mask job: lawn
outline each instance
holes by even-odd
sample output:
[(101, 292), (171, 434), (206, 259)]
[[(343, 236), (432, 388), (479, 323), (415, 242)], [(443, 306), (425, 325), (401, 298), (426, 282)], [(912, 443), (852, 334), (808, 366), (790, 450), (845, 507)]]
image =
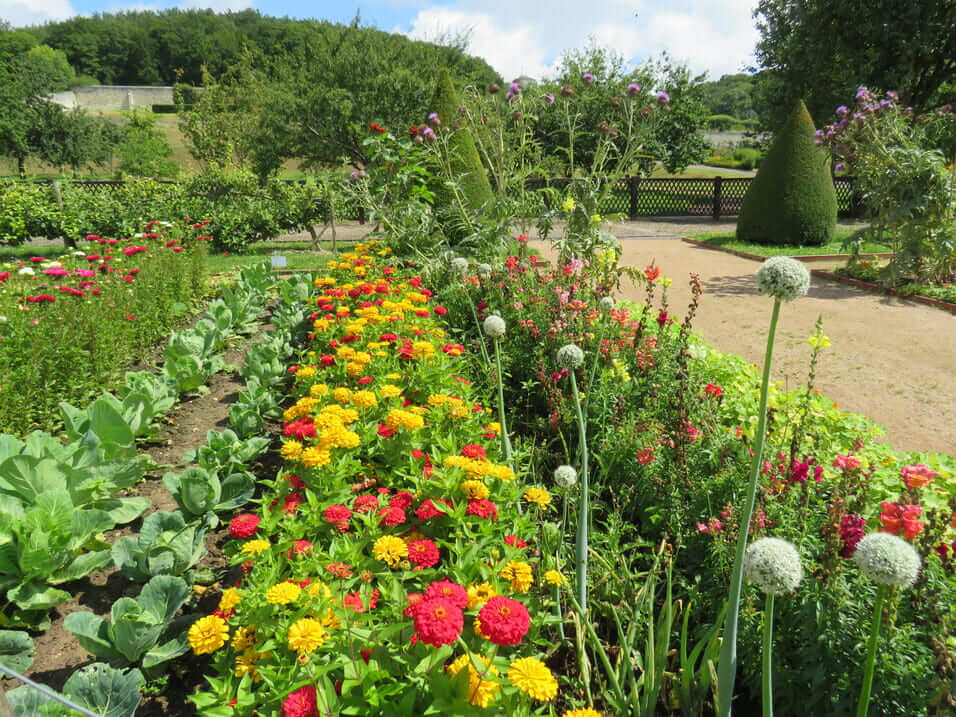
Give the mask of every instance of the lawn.
[[(848, 228), (838, 228), (834, 240), (826, 244), (818, 246), (774, 245), (762, 245), (738, 241), (734, 232), (703, 233), (692, 235), (690, 238), (720, 247), (769, 257), (778, 255), (797, 256), (820, 255), (838, 255), (847, 253), (842, 244), (856, 230)], [(861, 253), (876, 253), (885, 252), (885, 246), (870, 242), (866, 242), (861, 249)]]

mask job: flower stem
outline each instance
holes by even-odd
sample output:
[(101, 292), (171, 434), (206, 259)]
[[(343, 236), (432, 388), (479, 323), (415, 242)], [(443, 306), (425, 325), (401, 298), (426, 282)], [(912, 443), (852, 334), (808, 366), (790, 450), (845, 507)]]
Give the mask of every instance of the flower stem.
[(498, 398), (499, 420), (501, 427), (502, 446), (505, 458), (509, 466), (513, 469), (512, 447), (508, 433), (505, 414), (503, 390), (503, 378), (499, 342), (496, 337), (493, 341), (495, 353), (495, 359), (498, 387)]
[(763, 635), (762, 676), (762, 695), (763, 717), (773, 717), (772, 676), (772, 645), (774, 598), (773, 593), (767, 593), (764, 615)]
[(781, 302), (775, 299), (768, 335), (758, 409), (758, 424), (750, 472), (747, 497), (739, 525), (737, 550), (732, 574), (724, 627), (724, 636), (719, 659), (718, 686), (718, 706), (717, 713), (719, 717), (729, 717), (731, 713), (737, 662), (737, 652), (736, 648), (739, 608), (743, 577), (743, 560), (747, 544), (750, 524), (755, 504), (766, 427), (767, 401), (774, 340)]
[(880, 585), (877, 591), (872, 622), (871, 633), (868, 645), (863, 679), (856, 717), (867, 717), (875, 668), (875, 661), (881, 623), (883, 605), (888, 589), (886, 585)]
[(569, 372), (579, 427), (579, 444), (581, 464), (580, 476), (581, 490), (579, 501), (578, 520), (576, 539), (576, 574), (577, 580), (578, 602), (581, 608), (582, 620), (587, 620), (587, 568), (588, 546), (589, 500), (588, 461), (586, 430), (574, 369)]

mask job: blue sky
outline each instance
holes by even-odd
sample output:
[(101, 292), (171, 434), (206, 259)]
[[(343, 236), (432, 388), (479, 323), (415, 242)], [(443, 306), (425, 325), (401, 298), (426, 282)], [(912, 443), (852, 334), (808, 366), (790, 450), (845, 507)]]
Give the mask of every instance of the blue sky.
[(335, 22), (350, 22), (358, 11), (364, 24), (426, 40), (450, 33), (467, 33), (470, 39), (469, 51), (487, 60), (505, 79), (523, 75), (542, 77), (551, 74), (564, 50), (583, 47), (591, 40), (620, 54), (631, 64), (658, 56), (664, 50), (696, 72), (708, 72), (713, 80), (723, 74), (741, 71), (753, 63), (752, 52), (757, 36), (751, 15), (756, 0), (602, 0), (590, 3), (573, 0), (447, 0), (427, 2), (404, 0), (379, 0), (375, 2), (339, 2), (295, 0), (129, 0), (0, 0), (0, 17), (16, 26), (94, 13), (124, 10), (205, 7), (223, 11), (253, 7), (265, 15), (323, 19)]

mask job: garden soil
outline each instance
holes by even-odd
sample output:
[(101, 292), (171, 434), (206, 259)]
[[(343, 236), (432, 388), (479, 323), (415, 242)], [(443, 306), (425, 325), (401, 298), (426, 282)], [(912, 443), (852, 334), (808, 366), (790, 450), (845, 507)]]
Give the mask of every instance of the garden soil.
[[(816, 387), (842, 409), (867, 416), (886, 429), (885, 440), (897, 450), (956, 453), (956, 444), (951, 427), (956, 425), (956, 317), (947, 311), (899, 298), (873, 293), (837, 282), (813, 277), (808, 296), (782, 307), (773, 361), (773, 378), (789, 390), (806, 385), (811, 347), (806, 343), (820, 315), (832, 346), (822, 352), (818, 365)], [(680, 238), (702, 233), (734, 231), (735, 219), (720, 220), (684, 218), (618, 222), (610, 230), (621, 239), (624, 265), (642, 268), (654, 262), (674, 283), (667, 292), (672, 315), (681, 317), (691, 298), (687, 279), (690, 273), (699, 273), (704, 290), (693, 329), (719, 350), (737, 354), (762, 367), (772, 302), (757, 293), (754, 275), (760, 263), (684, 242)], [(369, 232), (369, 226), (349, 222), (336, 228), (339, 240), (360, 240)], [(645, 292), (639, 285), (623, 285), (620, 296), (643, 303)], [(550, 244), (529, 231), (530, 245), (550, 257)], [(840, 262), (812, 262), (810, 268), (832, 268)], [(282, 239), (308, 239), (308, 234), (286, 236)], [(560, 236), (561, 227), (556, 225), (552, 234)]]

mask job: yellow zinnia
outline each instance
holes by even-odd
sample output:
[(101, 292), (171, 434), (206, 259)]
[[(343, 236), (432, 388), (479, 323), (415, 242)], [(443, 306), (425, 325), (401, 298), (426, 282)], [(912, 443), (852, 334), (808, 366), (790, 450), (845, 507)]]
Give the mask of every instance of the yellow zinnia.
[(261, 539), (254, 539), (244, 543), (241, 549), (242, 552), (249, 555), (256, 555), (269, 549), (270, 545), (268, 541)]
[(289, 581), (284, 581), (269, 588), (266, 593), (266, 598), (269, 603), (284, 605), (295, 601), (303, 590), (296, 584)]
[(289, 629), (287, 641), (289, 649), (299, 652), (300, 654), (311, 653), (324, 643), (328, 637), (328, 633), (319, 621), (312, 618), (302, 618), (293, 623)]
[(518, 561), (511, 561), (501, 570), (501, 576), (505, 579), (510, 581), (511, 589), (517, 592), (527, 592), (532, 585), (533, 579), (531, 566), (527, 563)]
[(467, 667), (469, 677), (467, 698), (471, 704), (483, 708), (487, 707), (495, 698), (501, 686), (495, 681), (481, 678), (488, 676), (497, 676), (499, 673), (496, 667), (486, 657), (479, 655), (475, 656), (486, 666), (481, 675), (480, 675), (474, 666), (470, 655), (466, 654), (461, 656), (448, 666), (447, 670), (453, 678), (463, 669)]
[(394, 536), (387, 535), (378, 538), (373, 546), (373, 554), (376, 559), (387, 563), (390, 567), (394, 567), (399, 564), (402, 559), (407, 557), (408, 553), (407, 544), (401, 538)]
[(551, 496), (546, 490), (538, 488), (532, 487), (525, 490), (523, 496), (529, 502), (537, 504), (543, 509), (548, 507), (551, 502)]
[(510, 666), (507, 676), (509, 680), (525, 694), (540, 701), (549, 701), (557, 695), (558, 684), (549, 668), (537, 658), (527, 657), (515, 660)]
[(192, 624), (188, 632), (188, 642), (195, 655), (209, 654), (217, 650), (225, 644), (228, 638), (229, 630), (225, 620), (218, 616), (212, 615), (201, 618)]

